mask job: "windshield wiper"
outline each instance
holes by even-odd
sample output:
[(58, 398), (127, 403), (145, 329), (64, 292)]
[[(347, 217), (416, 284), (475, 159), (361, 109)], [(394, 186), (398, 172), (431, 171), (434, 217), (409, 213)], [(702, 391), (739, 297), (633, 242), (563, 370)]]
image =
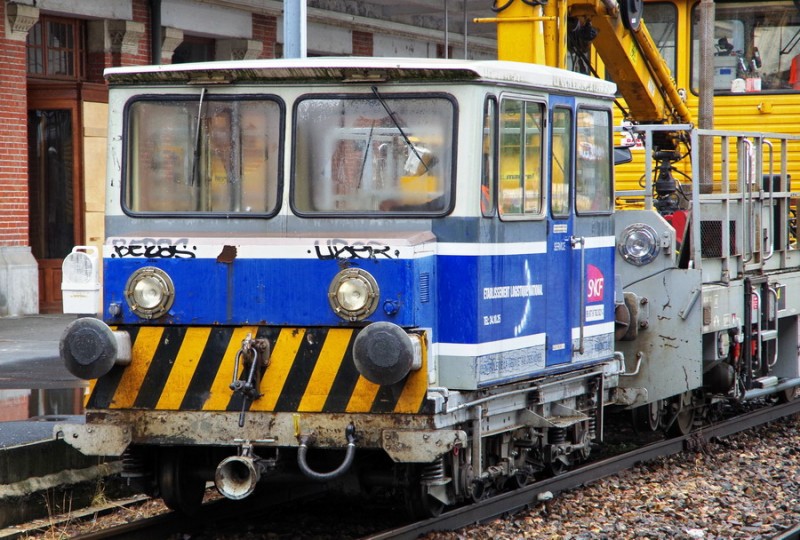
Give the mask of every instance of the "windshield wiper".
[(193, 187), (198, 170), (198, 163), (200, 159), (201, 128), (203, 100), (206, 89), (202, 87), (201, 91), (197, 117), (197, 124), (193, 152), (193, 159), (191, 177), (189, 183)]
[(407, 145), (411, 150), (425, 169), (425, 173), (429, 171), (429, 167), (425, 162), (415, 146), (410, 140), (397, 120), (395, 116), (395, 112), (391, 110), (388, 105), (380, 94), (376, 86), (372, 86), (371, 89), (373, 93), (383, 107)]

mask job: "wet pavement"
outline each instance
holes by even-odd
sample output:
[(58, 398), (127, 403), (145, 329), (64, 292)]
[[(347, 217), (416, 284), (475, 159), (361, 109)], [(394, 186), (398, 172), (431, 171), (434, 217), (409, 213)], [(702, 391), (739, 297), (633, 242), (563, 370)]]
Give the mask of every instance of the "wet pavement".
[(0, 453), (5, 448), (9, 448), (41, 441), (46, 441), (54, 439), (53, 431), (54, 423), (84, 423), (84, 417), (81, 415), (62, 415), (57, 416), (45, 416), (22, 421), (10, 421), (0, 423)]
[(33, 315), (17, 317), (0, 317), (0, 389), (42, 389), (73, 388), (86, 386), (87, 382), (70, 375), (59, 358), (59, 339), (67, 325), (75, 319), (75, 315), (60, 315)]

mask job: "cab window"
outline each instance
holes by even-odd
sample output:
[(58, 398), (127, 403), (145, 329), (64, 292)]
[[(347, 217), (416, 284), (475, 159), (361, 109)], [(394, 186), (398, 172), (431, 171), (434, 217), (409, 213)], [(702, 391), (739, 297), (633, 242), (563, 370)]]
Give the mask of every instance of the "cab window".
[(415, 95), (382, 94), (376, 88), (371, 95), (316, 95), (303, 97), (297, 104), (295, 114), (292, 206), (296, 213), (331, 215), (358, 214), (401, 215), (416, 214), (443, 214), (450, 209), (455, 147), (455, 104), (448, 96), (435, 94)]
[(611, 131), (610, 112), (606, 110), (579, 109), (577, 117), (576, 154), (576, 210), (578, 214), (605, 213), (610, 212), (612, 208), (612, 177), (610, 153), (611, 143)]
[(572, 162), (571, 158), (572, 152), (571, 146), (573, 123), (571, 110), (563, 108), (557, 108), (553, 110), (552, 134), (551, 170), (551, 193), (550, 198), (551, 212), (554, 217), (564, 217), (568, 215), (570, 210), (570, 175)]
[(482, 215), (487, 217), (495, 214), (495, 203), (494, 198), (497, 174), (497, 138), (496, 134), (497, 128), (497, 103), (494, 97), (489, 97), (485, 103), (484, 110), (482, 142), (481, 183), (480, 203)]
[(126, 111), (125, 148), (126, 177), (123, 202), (127, 212), (135, 213), (220, 215), (238, 214), (243, 216), (271, 214), (277, 211), (283, 118), (282, 104), (275, 99), (188, 99), (184, 97), (166, 98), (162, 96), (137, 100), (129, 104)]
[(543, 196), (542, 189), (542, 172), (544, 109), (543, 104), (512, 98), (506, 98), (501, 101), (500, 122), (500, 133), (498, 202), (501, 216), (506, 219), (538, 217), (542, 215)]

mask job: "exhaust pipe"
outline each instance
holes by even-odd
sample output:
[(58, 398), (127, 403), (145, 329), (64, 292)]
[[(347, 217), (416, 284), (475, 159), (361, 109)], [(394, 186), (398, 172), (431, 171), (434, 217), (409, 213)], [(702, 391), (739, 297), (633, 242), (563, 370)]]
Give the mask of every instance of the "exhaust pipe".
[(215, 473), (215, 485), (219, 493), (228, 499), (241, 500), (252, 494), (261, 477), (263, 466), (249, 455), (241, 455), (239, 456), (231, 456), (223, 460), (218, 466)]

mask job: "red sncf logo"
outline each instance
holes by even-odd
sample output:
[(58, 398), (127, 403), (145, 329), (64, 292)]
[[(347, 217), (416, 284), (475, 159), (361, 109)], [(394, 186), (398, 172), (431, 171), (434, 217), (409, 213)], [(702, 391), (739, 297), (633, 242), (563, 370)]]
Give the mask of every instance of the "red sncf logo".
[(604, 275), (598, 267), (590, 264), (587, 268), (588, 279), (587, 284), (587, 300), (590, 302), (598, 302), (603, 300), (604, 292)]

